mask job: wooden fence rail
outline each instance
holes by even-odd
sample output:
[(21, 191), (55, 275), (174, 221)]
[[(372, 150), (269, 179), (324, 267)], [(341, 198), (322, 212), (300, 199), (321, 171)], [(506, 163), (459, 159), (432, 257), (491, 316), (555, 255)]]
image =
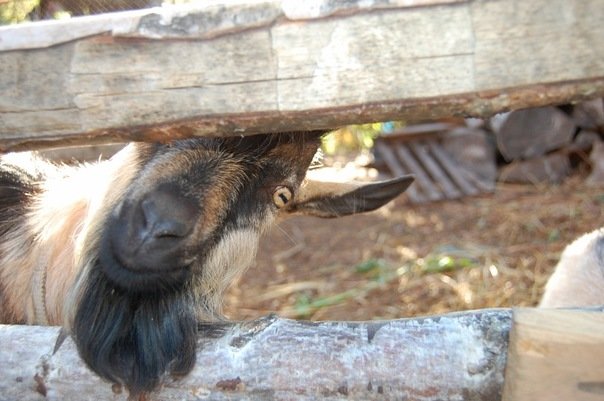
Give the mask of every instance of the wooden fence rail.
[[(451, 399), (480, 400), (498, 400), (501, 396), (511, 317), (511, 310), (487, 310), (478, 312), (417, 319), (362, 323), (336, 322), (312, 323), (270, 318), (250, 323), (220, 327), (217, 339), (200, 338), (196, 369), (184, 380), (167, 385), (157, 396), (163, 400), (188, 400), (207, 399), (214, 400), (319, 399), (330, 400), (347, 398), (361, 400), (384, 399), (435, 400)], [(67, 342), (54, 356), (50, 356), (58, 328), (8, 326), (0, 329), (0, 341), (3, 345), (0, 355), (1, 377), (0, 396), (27, 401), (42, 399), (40, 393), (51, 399), (82, 401), (82, 393), (94, 400), (113, 400), (112, 386), (102, 382), (86, 369), (78, 357), (73, 343)]]
[(411, 121), (457, 115), (487, 116), (504, 110), (574, 101), (604, 95), (604, 10), (603, 0), (439, 0), (327, 1), (270, 0), (262, 1), (161, 8), (11, 26), (0, 28), (0, 151), (67, 144), (133, 140), (162, 140), (197, 135), (239, 135), (251, 133), (335, 127), (342, 124), (403, 119)]
[[(211, 335), (199, 338), (196, 368), (184, 379), (167, 383), (152, 399), (167, 400), (402, 400), (418, 401), (449, 400), (482, 401), (548, 400), (561, 399), (584, 401), (601, 399), (604, 386), (604, 312), (600, 308), (588, 310), (491, 309), (421, 318), (368, 322), (302, 322), (270, 317), (250, 322), (217, 325)], [(128, 397), (124, 390), (100, 380), (83, 365), (71, 340), (67, 340), (56, 353), (52, 352), (59, 329), (54, 327), (0, 326), (0, 400), (124, 400)]]
[[(0, 28), (0, 151), (127, 140), (166, 140), (197, 135), (231, 135), (333, 127), (344, 124), (396, 119), (418, 120), (458, 115), (488, 116), (503, 110), (575, 101), (604, 95), (604, 5), (602, 0), (439, 0), (327, 1), (268, 0), (261, 2), (217, 4), (144, 10)], [(551, 399), (597, 400), (604, 394), (604, 314), (600, 311), (564, 311), (499, 309), (385, 322), (296, 322), (273, 317), (249, 323), (220, 325), (212, 337), (200, 337), (196, 369), (184, 379), (166, 384), (156, 396), (161, 400), (316, 399), (498, 400)], [(125, 391), (101, 381), (82, 364), (70, 339), (52, 356), (57, 327), (0, 326), (0, 400), (126, 400)]]

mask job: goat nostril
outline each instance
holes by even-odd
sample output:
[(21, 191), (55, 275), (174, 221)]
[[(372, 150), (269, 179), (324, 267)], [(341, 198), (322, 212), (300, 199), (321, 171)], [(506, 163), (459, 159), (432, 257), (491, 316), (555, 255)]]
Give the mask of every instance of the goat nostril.
[(183, 237), (187, 235), (189, 231), (188, 227), (184, 224), (180, 222), (172, 220), (164, 220), (152, 225), (148, 228), (149, 234), (155, 238), (179, 238)]
[(201, 211), (198, 201), (183, 195), (178, 188), (164, 186), (153, 188), (141, 196), (133, 196), (125, 200), (112, 211), (112, 216), (105, 239), (108, 247), (104, 254), (108, 255), (103, 263), (104, 268), (110, 270), (115, 266), (121, 267), (134, 272), (158, 272), (187, 266), (189, 244)]
[(157, 190), (150, 193), (140, 204), (141, 216), (138, 229), (140, 230), (139, 236), (147, 240), (154, 239), (174, 239), (186, 237), (192, 230), (195, 222), (196, 210), (193, 203), (185, 198), (179, 197), (165, 191)]

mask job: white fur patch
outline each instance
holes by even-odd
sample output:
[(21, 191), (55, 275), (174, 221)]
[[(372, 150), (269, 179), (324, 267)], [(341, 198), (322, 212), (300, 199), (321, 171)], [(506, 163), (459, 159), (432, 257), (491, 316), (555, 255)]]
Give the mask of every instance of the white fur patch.
[[(202, 267), (200, 276), (196, 281), (197, 285), (196, 294), (205, 300), (201, 303), (206, 305), (207, 311), (200, 311), (202, 316), (208, 313), (214, 315), (221, 312), (224, 293), (233, 282), (251, 265), (255, 258), (258, 247), (260, 233), (253, 229), (237, 229), (226, 234), (212, 251)], [(220, 316), (211, 316), (215, 318)]]
[(598, 241), (604, 241), (604, 229), (599, 229), (581, 237), (566, 247), (554, 272), (547, 284), (545, 293), (539, 307), (571, 307), (604, 305), (604, 262), (599, 254)]

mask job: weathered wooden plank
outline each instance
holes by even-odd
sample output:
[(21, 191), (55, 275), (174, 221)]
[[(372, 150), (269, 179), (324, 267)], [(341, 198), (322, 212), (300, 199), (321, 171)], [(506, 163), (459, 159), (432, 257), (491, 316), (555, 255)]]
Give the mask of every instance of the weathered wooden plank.
[[(134, 43), (116, 43), (112, 41), (86, 41), (77, 44), (70, 68), (73, 74), (67, 85), (67, 91), (72, 94), (75, 104), (81, 111), (85, 129), (93, 129), (112, 119), (117, 119), (133, 125), (157, 124), (169, 119), (181, 119), (194, 117), (194, 113), (229, 113), (235, 102), (240, 113), (252, 113), (278, 108), (273, 79), (276, 74), (268, 31), (253, 31), (241, 37), (225, 36), (212, 41), (178, 42), (166, 47), (163, 41), (146, 41)], [(186, 62), (173, 62), (182, 58), (187, 53)], [(143, 56), (155, 54), (153, 58)], [(120, 54), (127, 55), (123, 59)]]
[[(314, 19), (340, 15), (349, 15), (364, 11), (383, 10), (465, 2), (469, 0), (382, 0), (374, 2), (337, 2), (326, 0), (314, 0), (305, 4), (296, 0), (233, 1), (226, 0), (223, 5), (220, 1), (210, 1), (163, 7), (161, 11), (157, 9), (151, 10), (147, 9), (83, 17), (71, 20), (67, 30), (62, 22), (50, 21), (43, 21), (33, 25), (23, 25), (17, 30), (10, 29), (5, 31), (0, 42), (0, 50), (32, 49), (52, 46), (74, 40), (107, 33), (116, 36), (136, 37), (140, 38), (205, 39), (241, 32), (256, 27), (265, 27), (273, 24), (282, 18), (293, 20)], [(147, 3), (157, 3), (151, 0)]]
[[(452, 6), (441, 6), (406, 10), (402, 13), (375, 13), (351, 16), (335, 24), (330, 20), (319, 20), (308, 22), (309, 29), (305, 30), (294, 24), (277, 25), (273, 30), (274, 46), (279, 58), (279, 86), (280, 102), (285, 110), (305, 110), (310, 99), (320, 107), (336, 107), (350, 104), (383, 101), (412, 97), (419, 92), (426, 97), (455, 93), (469, 92), (473, 90), (472, 46), (471, 18), (466, 7)], [(296, 92), (299, 96), (286, 96)], [(443, 36), (442, 31), (451, 33)]]
[[(429, 143), (426, 144), (417, 142), (414, 142), (409, 145), (413, 150), (415, 154), (440, 188), (447, 199), (455, 199), (461, 197), (461, 193), (455, 186), (445, 171), (428, 152)], [(455, 176), (455, 169), (448, 169)]]
[(514, 311), (513, 326), (510, 335), (509, 357), (506, 373), (503, 401), (532, 400), (560, 400), (591, 401), (602, 400), (604, 392), (604, 316), (599, 312), (537, 309), (522, 309)]
[(232, 135), (305, 129), (332, 128), (342, 124), (401, 119), (412, 121), (455, 115), (486, 116), (504, 110), (604, 96), (604, 10), (601, 0), (570, 2), (562, 0), (441, 0), (323, 1), (269, 0), (261, 2), (230, 2), (224, 5), (213, 2), (184, 7), (169, 7), (0, 28), (0, 123), (0, 150), (48, 146), (59, 143), (140, 139), (161, 140), (198, 135)]
[(456, 183), (459, 188), (467, 195), (476, 195), (479, 191), (475, 184), (478, 179), (472, 180), (467, 177), (475, 175), (471, 172), (466, 170), (466, 168), (457, 164), (447, 153), (440, 144), (433, 142), (428, 145), (431, 152), (433, 154), (437, 157), (440, 163), (444, 166), (446, 170), (450, 172), (452, 181)]
[[(216, 333), (216, 338), (199, 337), (196, 368), (182, 380), (167, 383), (153, 399), (170, 400), (265, 400), (269, 399), (324, 400), (370, 400), (401, 399), (421, 401), (463, 399), (469, 401), (499, 400), (501, 396), (512, 312), (508, 309), (494, 309), (414, 319), (367, 322), (298, 322), (274, 317), (243, 324), (223, 324)], [(51, 357), (58, 327), (0, 326), (0, 397), (4, 400), (127, 400), (126, 391), (101, 381), (83, 365), (70, 339)]]
[(604, 12), (601, 1), (596, 1), (591, 4), (564, 0), (551, 0), (546, 2), (534, 1), (519, 1), (510, 3), (505, 1), (484, 1), (472, 2), (470, 6), (474, 25), (476, 86), (487, 87), (495, 80), (505, 85), (526, 85), (536, 82), (550, 82), (567, 79), (572, 80), (580, 76), (587, 78), (601, 75), (604, 64), (595, 60), (594, 55), (604, 51), (604, 41), (597, 39), (604, 37), (604, 26), (595, 24), (596, 20), (601, 20)]
[(468, 170), (467, 168), (460, 169), (460, 182), (465, 182), (468, 184), (460, 184), (463, 185), (468, 185), (468, 187), (475, 186), (477, 191), (471, 190), (467, 193), (473, 195), (479, 192), (493, 192), (495, 189), (495, 181), (487, 181), (481, 177), (479, 178), (477, 174), (473, 171)]
[[(390, 170), (397, 176), (403, 176), (408, 174), (411, 172), (409, 170), (404, 168), (400, 163), (391, 147), (386, 144), (379, 141), (375, 143), (375, 148), (380, 154), (384, 159), (384, 161)], [(414, 182), (406, 191), (406, 194), (412, 202), (417, 203), (423, 202), (425, 198), (418, 191), (416, 186)]]
[(436, 186), (431, 178), (416, 159), (415, 157), (405, 144), (399, 143), (395, 147), (399, 160), (409, 169), (412, 174), (416, 176), (416, 185), (422, 188), (423, 192), (429, 200), (434, 201), (443, 199), (444, 197)]
[[(461, 174), (457, 174), (454, 179), (458, 176), (464, 176), (466, 181), (470, 183), (482, 192), (489, 192), (494, 189), (497, 173), (495, 144), (490, 141), (486, 132), (482, 129), (475, 125), (475, 128), (463, 127), (457, 127), (447, 132), (447, 134), (438, 145), (431, 148), (432, 152), (440, 153), (439, 161), (444, 165), (453, 163), (462, 166)], [(466, 124), (470, 125), (475, 124), (482, 124), (482, 121), (467, 121), (471, 119), (466, 119)], [(462, 189), (464, 184), (458, 184)]]

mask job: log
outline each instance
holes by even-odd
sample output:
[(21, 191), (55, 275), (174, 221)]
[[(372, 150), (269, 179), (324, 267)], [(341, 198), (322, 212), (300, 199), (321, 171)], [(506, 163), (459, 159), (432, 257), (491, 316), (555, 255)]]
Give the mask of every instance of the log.
[(594, 144), (600, 141), (600, 136), (598, 132), (582, 129), (577, 134), (572, 144), (568, 149), (570, 154), (581, 152), (584, 154), (588, 153), (592, 148)]
[(132, 140), (165, 140), (201, 135), (243, 135), (262, 132), (333, 128), (344, 124), (405, 119), (411, 122), (455, 115), (485, 117), (500, 111), (604, 97), (604, 9), (600, 0), (567, 1), (563, 0), (439, 0), (327, 1), (270, 0), (249, 2), (207, 3), (179, 7), (175, 6), (4, 27), (0, 29), (0, 151), (67, 145)]
[(576, 127), (572, 119), (555, 107), (542, 107), (515, 111), (507, 114), (503, 120), (491, 125), (494, 129), (499, 150), (507, 161), (522, 159), (527, 159), (544, 156), (549, 151), (556, 150), (571, 143), (575, 133)]
[(573, 107), (572, 116), (577, 125), (583, 129), (592, 130), (604, 130), (604, 99), (599, 98), (577, 104)]
[(595, 186), (604, 187), (604, 141), (598, 141), (594, 143), (591, 153), (590, 152), (591, 171), (590, 175), (586, 178), (586, 184), (590, 186)]
[[(500, 400), (502, 392), (512, 311), (508, 309), (492, 309), (430, 317), (388, 321), (356, 322), (305, 322), (282, 319), (273, 316), (246, 323), (222, 324), (200, 337), (196, 366), (191, 374), (180, 380), (167, 382), (151, 399), (172, 400), (264, 400), (268, 399), (327, 400), (347, 399), (356, 400), (404, 399), (409, 400)], [(0, 400), (127, 400), (126, 391), (101, 381), (84, 366), (78, 356), (72, 341), (68, 339), (55, 354), (51, 354), (59, 331), (57, 327), (0, 326)]]
[(516, 161), (502, 167), (499, 173), (499, 181), (511, 183), (521, 183), (528, 184), (549, 183), (556, 184), (561, 182), (571, 173), (571, 167), (568, 152), (564, 149), (544, 156), (522, 161)]

